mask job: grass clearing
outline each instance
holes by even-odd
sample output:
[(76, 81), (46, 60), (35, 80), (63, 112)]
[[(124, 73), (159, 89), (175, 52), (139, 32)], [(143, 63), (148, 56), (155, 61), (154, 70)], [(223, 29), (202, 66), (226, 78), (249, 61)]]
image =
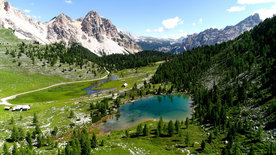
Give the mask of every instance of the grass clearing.
[(82, 90), (96, 83), (98, 81), (94, 81), (90, 82), (83, 82), (70, 84), (62, 85), (51, 88), (44, 90), (31, 93), (23, 95), (18, 96), (14, 99), (10, 100), (9, 102), (13, 104), (22, 104), (31, 103), (46, 102), (60, 100), (66, 100), (83, 96), (87, 94), (87, 92)]
[(67, 80), (58, 76), (50, 76), (39, 74), (40, 73), (32, 74), (27, 72), (21, 71), (17, 71), (1, 69), (0, 72), (0, 98), (5, 97), (23, 92), (45, 87), (56, 83), (62, 82)]

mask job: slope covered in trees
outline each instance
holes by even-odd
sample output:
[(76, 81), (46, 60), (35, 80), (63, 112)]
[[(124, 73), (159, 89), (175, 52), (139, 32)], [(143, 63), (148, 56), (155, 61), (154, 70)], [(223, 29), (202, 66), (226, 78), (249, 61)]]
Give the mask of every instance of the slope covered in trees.
[(152, 83), (164, 83), (171, 82), (178, 91), (182, 91), (189, 92), (193, 97), (194, 101), (195, 117), (200, 123), (211, 127), (214, 131), (218, 131), (227, 135), (225, 139), (228, 143), (227, 147), (223, 148), (223, 154), (249, 153), (256, 149), (258, 153), (265, 154), (269, 154), (271, 143), (274, 141), (276, 124), (275, 104), (276, 76), (275, 62), (276, 56), (276, 17), (266, 20), (249, 32), (246, 32), (234, 40), (217, 45), (197, 48), (187, 52), (168, 62), (161, 65), (152, 79)]

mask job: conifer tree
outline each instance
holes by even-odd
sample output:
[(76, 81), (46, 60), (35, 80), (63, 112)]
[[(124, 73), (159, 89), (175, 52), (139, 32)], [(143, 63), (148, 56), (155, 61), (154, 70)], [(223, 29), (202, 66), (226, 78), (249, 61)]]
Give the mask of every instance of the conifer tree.
[(144, 136), (148, 136), (150, 133), (149, 129), (147, 125), (147, 124), (144, 125), (143, 134)]
[(95, 133), (93, 131), (93, 135), (91, 141), (91, 146), (92, 148), (96, 148), (97, 146), (97, 138)]
[(171, 138), (174, 134), (174, 129), (175, 131), (174, 126), (174, 125), (172, 121), (173, 120), (170, 120), (168, 126), (168, 134)]

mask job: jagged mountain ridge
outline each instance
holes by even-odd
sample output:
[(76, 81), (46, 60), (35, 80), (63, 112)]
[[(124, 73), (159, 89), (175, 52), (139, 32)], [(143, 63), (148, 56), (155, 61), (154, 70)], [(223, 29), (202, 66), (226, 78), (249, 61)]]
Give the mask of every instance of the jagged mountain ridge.
[(181, 48), (178, 50), (185, 51), (190, 50), (197, 47), (202, 46), (209, 45), (213, 45), (219, 43), (225, 42), (234, 39), (244, 32), (250, 30), (256, 26), (262, 21), (259, 16), (259, 14), (255, 14), (248, 17), (234, 26), (228, 26), (223, 29), (220, 30), (215, 28), (211, 28), (197, 34), (188, 35), (183, 41)]
[(15, 34), (18, 38), (37, 41), (43, 44), (48, 44), (62, 41), (66, 43), (75, 42), (79, 43), (83, 46), (87, 48), (94, 53), (98, 55), (108, 55), (116, 53), (122, 54), (135, 53), (141, 51), (140, 46), (134, 41), (125, 35), (120, 33), (119, 32), (109, 19), (103, 18), (95, 11), (90, 11), (84, 18), (80, 18), (76, 20), (70, 18), (63, 13), (49, 21), (50, 22), (42, 23), (30, 18), (23, 13), (12, 6), (11, 6), (9, 2), (5, 2), (4, 0), (0, 0), (0, 27), (5, 28), (10, 28), (14, 30)]
[(121, 31), (126, 35), (127, 35), (134, 40), (141, 46), (143, 50), (155, 50), (164, 52), (177, 53), (181, 53), (184, 51), (190, 50), (199, 46), (212, 45), (234, 39), (244, 32), (250, 30), (261, 22), (261, 20), (258, 14), (255, 14), (248, 17), (234, 26), (227, 26), (223, 29), (221, 29), (211, 28), (197, 34), (197, 33), (181, 38), (174, 40), (176, 39), (162, 39), (151, 37), (139, 37), (132, 34), (126, 31)]

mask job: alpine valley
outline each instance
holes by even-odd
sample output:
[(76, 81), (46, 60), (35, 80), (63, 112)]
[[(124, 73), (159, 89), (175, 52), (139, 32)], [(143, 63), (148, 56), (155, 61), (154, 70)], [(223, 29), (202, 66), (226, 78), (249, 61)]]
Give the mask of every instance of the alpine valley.
[[(95, 11), (88, 12), (84, 17), (73, 19), (63, 13), (46, 22), (37, 21), (13, 6), (8, 2), (0, 0), (0, 154), (7, 155), (80, 155), (103, 154), (128, 155), (207, 154), (238, 155), (242, 154), (259, 155), (276, 155), (276, 100), (275, 96), (276, 84), (276, 15), (262, 20), (262, 14), (255, 13), (233, 26), (227, 26), (222, 29), (212, 28), (177, 39), (164, 39), (147, 36), (137, 36), (126, 30), (118, 29), (109, 19), (102, 17)], [(121, 11), (122, 7), (127, 10), (135, 4), (139, 7), (133, 0), (127, 2), (121, 6), (110, 3), (96, 1), (86, 2), (95, 5), (103, 3), (111, 9), (101, 9), (101, 11), (111, 11), (115, 14)], [(176, 18), (179, 27), (183, 26), (179, 17), (163, 21), (164, 31), (169, 32), (177, 25), (171, 24)], [(62, 2), (74, 12), (76, 1), (67, 0)], [(168, 13), (180, 10), (161, 10)], [(82, 5), (84, 1), (78, 1), (78, 5)], [(37, 8), (40, 2), (36, 1)], [(147, 26), (151, 24), (142, 22)], [(50, 3), (54, 0), (50, 0), (46, 3)], [(137, 21), (141, 20), (135, 16)], [(143, 20), (147, 21), (144, 15)]]

